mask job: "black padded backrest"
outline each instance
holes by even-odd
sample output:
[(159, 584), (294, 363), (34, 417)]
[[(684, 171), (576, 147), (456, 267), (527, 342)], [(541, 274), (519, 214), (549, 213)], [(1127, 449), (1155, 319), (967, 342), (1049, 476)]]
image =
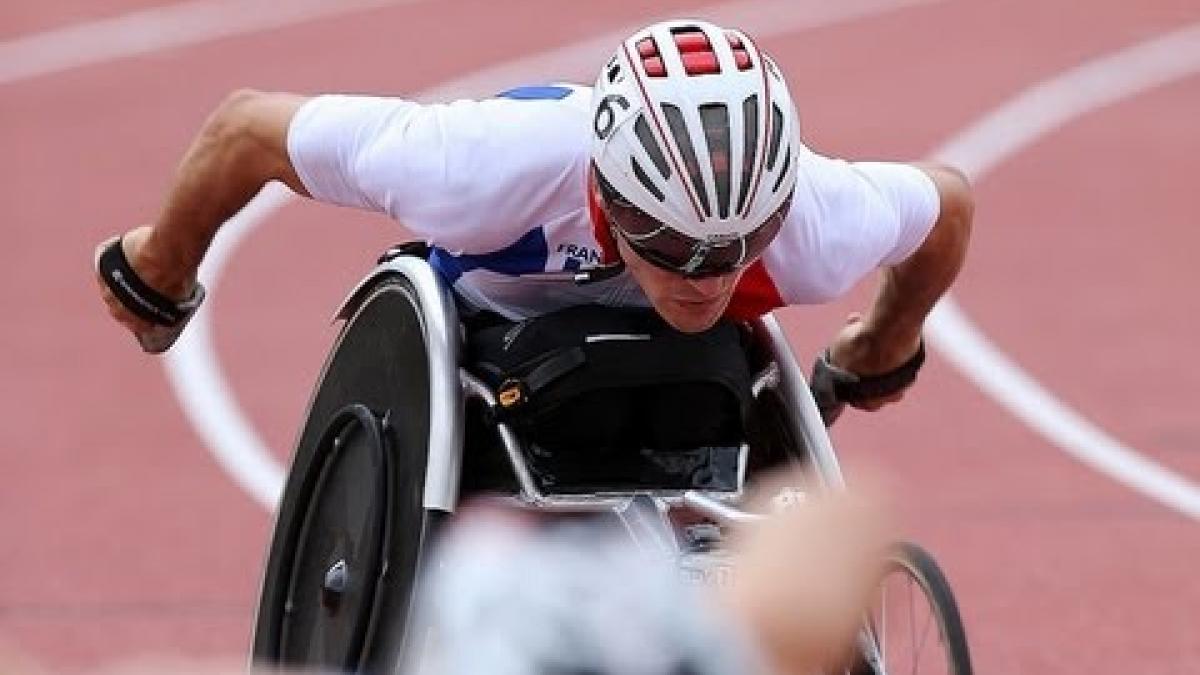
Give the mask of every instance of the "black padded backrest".
[(736, 489), (737, 449), (745, 438), (750, 399), (750, 372), (740, 326), (726, 321), (703, 333), (685, 335), (671, 328), (651, 310), (589, 306), (571, 308), (526, 321), (492, 325), (469, 334), (465, 367), (506, 398), (505, 393), (520, 389), (519, 403), (492, 411), (515, 429), (529, 451), (532, 470), (552, 488), (568, 491), (566, 484), (583, 483), (594, 489), (597, 482), (613, 487)]

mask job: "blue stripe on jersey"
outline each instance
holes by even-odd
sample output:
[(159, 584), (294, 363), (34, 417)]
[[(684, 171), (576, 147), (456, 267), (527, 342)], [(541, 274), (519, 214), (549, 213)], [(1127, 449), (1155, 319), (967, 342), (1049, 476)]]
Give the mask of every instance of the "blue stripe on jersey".
[(518, 100), (560, 100), (565, 98), (571, 94), (572, 89), (568, 87), (558, 86), (523, 86), (504, 91), (498, 94), (497, 97)]
[(549, 255), (548, 245), (543, 228), (539, 227), (528, 232), (515, 242), (504, 249), (482, 254), (462, 254), (456, 255), (436, 246), (431, 249), (429, 260), (432, 267), (439, 272), (448, 284), (453, 285), (464, 273), (474, 269), (484, 269), (513, 276), (544, 271)]

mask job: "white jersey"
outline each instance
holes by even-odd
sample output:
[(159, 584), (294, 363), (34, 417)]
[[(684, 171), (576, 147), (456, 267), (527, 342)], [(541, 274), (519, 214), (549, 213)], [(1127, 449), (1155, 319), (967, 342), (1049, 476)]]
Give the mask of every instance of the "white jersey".
[[(645, 306), (650, 304), (628, 272), (586, 286), (536, 277), (536, 273), (574, 270), (616, 260), (616, 250), (600, 210), (589, 200), (590, 88), (564, 85), (515, 88), (492, 99), (425, 105), (399, 99), (355, 96), (320, 96), (303, 104), (288, 130), (288, 153), (306, 190), (317, 200), (385, 212), (434, 246), (430, 262), (468, 305), (518, 319), (581, 303)], [(821, 156), (803, 147), (797, 186), (789, 214), (778, 236), (741, 279), (726, 315), (745, 320), (784, 305), (820, 303), (837, 297), (872, 270), (904, 261), (923, 241), (939, 214), (939, 195), (930, 177), (907, 164), (844, 161)]]

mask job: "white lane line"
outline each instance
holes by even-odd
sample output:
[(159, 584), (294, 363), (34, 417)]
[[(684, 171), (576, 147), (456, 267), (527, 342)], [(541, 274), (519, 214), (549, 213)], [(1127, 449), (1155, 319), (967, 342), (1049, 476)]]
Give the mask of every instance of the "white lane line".
[[(163, 360), (169, 380), (188, 418), (218, 462), (254, 499), (268, 509), (274, 509), (283, 487), (284, 471), (241, 410), (226, 381), (210, 338), (211, 303), (197, 313), (188, 329)], [(718, 4), (696, 13), (745, 27), (750, 33), (761, 36), (813, 28), (937, 0), (844, 0), (838, 4), (817, 0), (770, 0)], [(423, 99), (441, 99), (461, 95), (485, 95), (526, 78), (543, 79), (551, 68), (557, 77), (588, 76), (608, 57), (619, 41), (639, 26), (628, 26), (590, 41), (537, 56), (519, 59), (454, 80), (416, 96)], [(200, 277), (209, 289), (215, 292), (220, 272), (244, 236), (289, 199), (286, 192), (273, 189), (261, 193), (249, 206), (223, 226), (201, 269)]]
[[(1179, 79), (1200, 72), (1200, 23), (1093, 61), (1030, 88), (954, 138), (935, 153), (936, 158), (958, 166), (977, 179), (1024, 148), (1085, 113)], [(1148, 497), (1193, 518), (1200, 519), (1200, 486), (1124, 445), (1049, 392), (996, 347), (968, 319), (949, 296), (936, 307), (927, 325), (927, 339), (963, 374), (1004, 407), (1077, 460)]]
[(0, 85), (117, 59), (138, 56), (227, 37), (269, 30), (320, 18), (417, 0), (222, 0), (192, 0), (187, 2), (149, 9), (87, 23), (62, 27), (0, 43)]
[[(210, 317), (214, 303), (208, 301), (197, 313), (174, 347), (165, 354), (164, 370), (185, 415), (215, 460), (255, 501), (272, 511), (278, 502), (285, 476), (285, 472), (242, 411), (219, 365), (213, 343)], [(213, 244), (200, 271), (200, 279), (211, 292), (215, 290), (225, 266), (243, 239), (271, 214), (290, 201), (294, 193), (280, 183), (270, 183), (245, 207), (225, 223)]]

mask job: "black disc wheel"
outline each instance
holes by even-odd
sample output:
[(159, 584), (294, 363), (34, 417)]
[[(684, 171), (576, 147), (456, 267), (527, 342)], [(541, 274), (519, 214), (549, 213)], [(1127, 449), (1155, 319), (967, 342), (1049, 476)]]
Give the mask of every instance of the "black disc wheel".
[(292, 459), (292, 464), (278, 511), (261, 590), (252, 653), (256, 665), (373, 673), (391, 671), (400, 660), (407, 633), (415, 580), (438, 517), (423, 507), (430, 419), (429, 372), (418, 296), (405, 279), (396, 277), (379, 281), (342, 329), (319, 380)]
[(860, 638), (861, 655), (849, 672), (853, 675), (971, 675), (972, 668), (964, 626), (950, 586), (945, 576), (931, 555), (913, 543), (902, 543), (894, 546), (889, 555), (876, 606), (872, 611)]

